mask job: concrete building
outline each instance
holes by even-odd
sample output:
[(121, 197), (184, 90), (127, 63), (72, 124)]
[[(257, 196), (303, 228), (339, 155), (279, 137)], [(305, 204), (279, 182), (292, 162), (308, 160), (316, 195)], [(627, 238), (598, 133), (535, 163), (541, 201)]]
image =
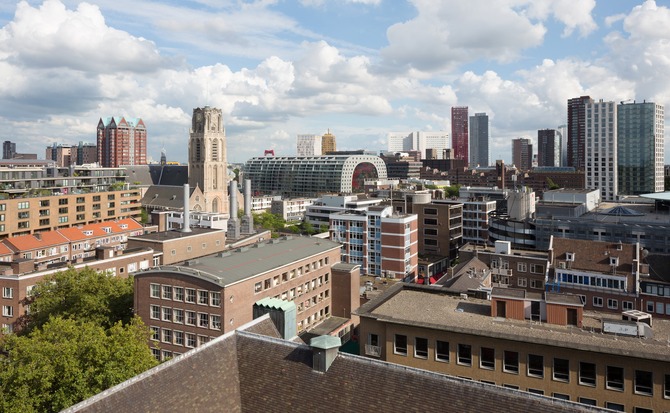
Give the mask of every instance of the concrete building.
[(294, 198), (290, 199), (273, 199), (270, 211), (271, 213), (280, 215), (286, 222), (299, 222), (304, 219), (307, 208), (312, 205), (316, 199), (312, 198)]
[(590, 103), (585, 106), (586, 115), (585, 160), (585, 189), (600, 189), (602, 201), (613, 201), (618, 199), (618, 166), (617, 121), (617, 106), (614, 101), (605, 102), (601, 101)]
[(513, 164), (517, 167), (519, 171), (528, 171), (532, 168), (533, 152), (533, 148), (530, 139), (524, 138), (517, 138), (512, 140), (512, 156)]
[(489, 119), (487, 113), (475, 113), (475, 115), (469, 117), (470, 163), (471, 167), (482, 166), (490, 166), (489, 149)]
[(154, 252), (153, 266), (170, 265), (201, 257), (205, 255), (222, 252), (226, 249), (226, 232), (222, 230), (203, 228), (193, 228), (188, 232), (177, 230), (163, 231), (144, 234), (128, 238), (128, 248), (151, 248)]
[(253, 320), (253, 305), (266, 298), (275, 298), (295, 303), (296, 311), (294, 331), (300, 332), (311, 329), (333, 315), (331, 300), (334, 294), (332, 280), (338, 276), (351, 277), (350, 283), (359, 283), (347, 267), (346, 274), (335, 274), (334, 265), (340, 262), (340, 246), (332, 241), (308, 237), (286, 237), (256, 244), (252, 246), (187, 261), (180, 265), (162, 265), (135, 274), (135, 308), (137, 313), (154, 332), (154, 341), (150, 344), (159, 358), (165, 359), (203, 345), (212, 338), (228, 333)]
[(100, 119), (97, 126), (97, 160), (104, 167), (118, 167), (121, 165), (143, 165), (147, 163), (146, 153), (147, 149), (147, 130), (142, 118), (109, 117)]
[(77, 160), (76, 153), (76, 147), (74, 148), (70, 145), (52, 143), (54, 144), (46, 147), (45, 159), (49, 160), (53, 160), (57, 166), (62, 167), (68, 167), (71, 165), (75, 165)]
[(193, 188), (199, 187), (204, 197), (204, 212), (228, 214), (227, 175), (226, 136), (221, 109), (206, 107), (202, 108), (194, 108), (193, 113), (189, 141), (188, 184)]
[(440, 154), (449, 147), (448, 134), (444, 132), (415, 131), (413, 132), (392, 132), (388, 134), (387, 139), (388, 144), (387, 148), (389, 153), (404, 153), (417, 150), (420, 154), (420, 159), (434, 158), (427, 154), (436, 152)]
[(381, 154), (382, 159), (386, 165), (387, 171), (387, 177), (390, 179), (419, 179), (422, 166), (422, 162), (413, 159), (405, 152), (397, 152), (393, 154)]
[(331, 134), (329, 129), (327, 133), (322, 136), (321, 145), (321, 155), (327, 155), (337, 151), (336, 140), (335, 135)]
[[(339, 352), (337, 337), (318, 337), (307, 345), (294, 342), (280, 333), (269, 313), (236, 330), (217, 338), (202, 348), (165, 363), (67, 409), (63, 413), (83, 412), (192, 410), (205, 413), (222, 411), (244, 413), (250, 412), (293, 411), (299, 406), (301, 410), (342, 412), (354, 410), (401, 411), (453, 411), (466, 412), (507, 411), (512, 412), (540, 411), (546, 413), (569, 412), (577, 413), (603, 411), (594, 407), (445, 375)], [(432, 392), (429, 397), (405, 397), (419, 389), (440, 389)]]
[(418, 251), (421, 256), (437, 256), (448, 257), (450, 262), (454, 260), (458, 257), (458, 249), (463, 243), (463, 222), (464, 208), (463, 204), (459, 203), (444, 202), (443, 200), (433, 200), (428, 203), (412, 203), (412, 213), (417, 214), (419, 232), (418, 239)]
[(451, 135), (452, 137), (451, 148), (453, 152), (453, 159), (462, 160), (467, 164), (469, 160), (468, 151), (469, 147), (468, 126), (468, 106), (462, 107), (451, 107)]
[(560, 133), (554, 129), (543, 129), (538, 131), (538, 167), (561, 167), (561, 146), (562, 146)]
[(251, 184), (255, 194), (278, 195), (285, 197), (316, 197), (323, 194), (334, 193), (350, 194), (363, 191), (366, 180), (387, 178), (386, 166), (380, 157), (371, 155), (329, 155), (317, 157), (255, 157), (247, 161), (245, 168), (245, 178), (251, 180)]
[(366, 211), (348, 212), (342, 212), (330, 215), (330, 239), (342, 245), (341, 262), (360, 265), (362, 275), (383, 276), (390, 278), (413, 279), (418, 275), (417, 267), (418, 263), (418, 229), (417, 214), (399, 214), (394, 212), (392, 206), (371, 206)]
[(330, 226), (330, 215), (342, 212), (362, 212), (367, 211), (369, 207), (379, 205), (383, 202), (383, 198), (369, 198), (365, 195), (325, 195), (317, 199), (313, 204), (306, 207), (305, 216), (305, 221), (318, 228), (323, 225)]
[(623, 102), (617, 106), (616, 134), (617, 138), (617, 164), (618, 194), (623, 195), (637, 195), (664, 191), (664, 106), (652, 102), (632, 103)]
[(309, 156), (322, 156), (322, 136), (319, 135), (301, 134), (297, 136), (297, 149), (296, 153), (298, 157)]
[(586, 166), (586, 106), (593, 103), (593, 99), (588, 96), (583, 96), (569, 99), (567, 103), (567, 166), (573, 167), (578, 171), (585, 170)]
[[(668, 408), (667, 389), (670, 384), (667, 338), (670, 329), (666, 322), (653, 325), (655, 339), (607, 333), (608, 327), (620, 325), (621, 319), (611, 321), (595, 314), (585, 314), (580, 321), (581, 306), (575, 296), (554, 294), (530, 294), (512, 289), (493, 289), (491, 301), (451, 295), (439, 288), (397, 284), (375, 299), (365, 304), (356, 312), (360, 317), (360, 353), (372, 358), (430, 371), (442, 373), (582, 404), (629, 412), (662, 412)], [(533, 314), (540, 315), (534, 321)]]

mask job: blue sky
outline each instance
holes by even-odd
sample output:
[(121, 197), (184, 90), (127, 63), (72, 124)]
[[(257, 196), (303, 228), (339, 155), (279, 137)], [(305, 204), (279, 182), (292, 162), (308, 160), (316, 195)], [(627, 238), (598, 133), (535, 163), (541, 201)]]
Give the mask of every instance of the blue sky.
[(45, 146), (52, 143), (94, 142), (97, 119), (109, 116), (143, 117), (149, 132), (148, 156), (157, 160), (164, 146), (170, 160), (185, 161), (190, 118), (193, 108), (206, 105), (222, 108), (227, 129), (229, 162), (243, 162), (272, 148), (279, 155), (294, 155), (296, 134), (324, 134), (328, 128), (337, 136), (338, 149), (385, 150), (388, 132), (427, 130), (450, 130), (450, 106), (468, 105), (471, 113), (488, 112), (491, 124), (491, 158), (510, 160), (511, 139), (522, 136), (536, 140), (537, 129), (552, 128), (565, 123), (567, 98), (588, 94), (596, 99), (617, 100), (637, 99), (669, 104), (670, 89), (670, 5), (669, 1), (577, 0), (392, 0), (354, 0), (250, 1), (216, 0), (178, 1), (94, 0), (86, 2), (59, 0), (13, 2), (0, 0), (0, 139), (16, 140), (18, 151), (44, 153)]

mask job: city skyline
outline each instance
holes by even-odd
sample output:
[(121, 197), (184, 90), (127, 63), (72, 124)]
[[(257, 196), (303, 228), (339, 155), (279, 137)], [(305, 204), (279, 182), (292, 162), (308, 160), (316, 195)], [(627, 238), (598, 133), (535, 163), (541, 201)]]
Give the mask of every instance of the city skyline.
[(535, 143), (537, 131), (567, 123), (566, 100), (585, 95), (608, 101), (644, 100), (666, 105), (670, 99), (668, 29), (670, 22), (670, 9), (660, 2), (559, 1), (500, 3), (479, 7), (473, 2), (396, 2), (369, 0), (234, 3), (177, 5), (161, 1), (137, 3), (105, 1), (33, 0), (0, 4), (0, 139), (18, 142), (17, 152), (41, 152), (45, 144), (94, 140), (96, 120), (110, 114), (141, 116), (151, 133), (147, 143), (147, 156), (157, 162), (164, 146), (169, 160), (186, 161), (191, 110), (206, 105), (222, 109), (231, 162), (243, 162), (272, 148), (277, 155), (295, 155), (295, 136), (304, 133), (324, 134), (329, 129), (337, 138), (337, 149), (385, 150), (387, 133), (399, 130), (451, 131), (450, 107), (469, 106), (470, 113), (485, 112), (490, 116), (490, 160), (511, 160), (511, 140), (523, 136)]

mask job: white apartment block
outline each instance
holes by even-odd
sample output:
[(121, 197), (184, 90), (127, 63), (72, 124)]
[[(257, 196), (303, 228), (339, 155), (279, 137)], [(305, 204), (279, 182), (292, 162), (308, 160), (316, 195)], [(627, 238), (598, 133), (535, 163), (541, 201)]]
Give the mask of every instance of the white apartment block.
[(440, 155), (443, 149), (449, 149), (449, 144), (448, 133), (444, 132), (430, 132), (419, 131), (415, 132), (393, 132), (388, 134), (388, 152), (420, 151), (422, 159), (426, 159), (426, 149), (438, 149)]
[(297, 153), (296, 151), (298, 157), (317, 156), (322, 156), (322, 136), (318, 135), (306, 134), (301, 134), (297, 136)]
[(305, 216), (305, 210), (317, 200), (313, 198), (294, 198), (292, 199), (281, 199), (273, 200), (271, 209), (271, 213), (281, 215), (285, 221), (290, 222), (302, 221)]
[(614, 101), (605, 102), (601, 101), (587, 104), (585, 108), (586, 112), (585, 163), (586, 167), (585, 180), (585, 188), (590, 189), (601, 189), (601, 199), (605, 201), (615, 201), (618, 196), (618, 185), (617, 170), (618, 166), (617, 149), (617, 105)]

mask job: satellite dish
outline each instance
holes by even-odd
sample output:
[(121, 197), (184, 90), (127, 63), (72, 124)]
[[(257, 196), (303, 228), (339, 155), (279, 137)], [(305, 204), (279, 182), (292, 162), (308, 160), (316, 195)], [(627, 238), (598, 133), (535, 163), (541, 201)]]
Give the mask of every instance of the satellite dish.
[(649, 251), (646, 249), (642, 249), (642, 257), (645, 258), (649, 255)]

